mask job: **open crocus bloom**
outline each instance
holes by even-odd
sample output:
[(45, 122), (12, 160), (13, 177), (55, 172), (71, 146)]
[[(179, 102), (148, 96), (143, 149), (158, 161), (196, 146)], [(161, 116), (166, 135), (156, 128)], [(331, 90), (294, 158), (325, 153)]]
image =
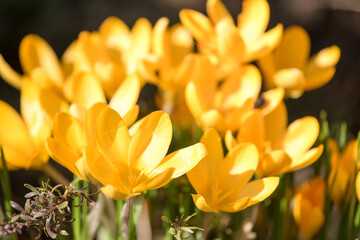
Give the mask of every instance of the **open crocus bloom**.
[(351, 196), (354, 182), (355, 171), (357, 171), (356, 163), (357, 153), (358, 153), (356, 140), (351, 140), (346, 146), (343, 152), (341, 154), (338, 145), (334, 139), (330, 139), (327, 144), (329, 150), (331, 154), (331, 169), (330, 174), (328, 180), (328, 185), (331, 190), (330, 194), (334, 202), (340, 206), (349, 201)]
[(257, 59), (273, 50), (280, 42), (282, 35), (282, 25), (280, 24), (265, 33), (268, 24), (270, 11), (267, 0), (243, 0), (242, 11), (237, 18), (237, 27), (235, 24), (229, 12), (220, 0), (207, 0), (207, 11), (208, 17), (197, 11), (186, 9), (180, 11), (180, 20), (185, 27), (189, 29), (198, 43), (199, 51), (208, 54), (214, 62), (221, 63), (224, 71), (229, 72), (242, 63), (247, 63)]
[(166, 156), (172, 137), (172, 127), (169, 116), (163, 111), (154, 112), (139, 121), (129, 130), (118, 112), (102, 103), (98, 103), (89, 109), (83, 126), (74, 118), (64, 113), (60, 116), (70, 121), (58, 122), (60, 131), (54, 131), (54, 138), (48, 138), (48, 147), (54, 159), (65, 166), (80, 177), (101, 185), (104, 194), (115, 199), (125, 199), (137, 195), (146, 190), (158, 188), (167, 184), (170, 180), (178, 177), (190, 170), (205, 156), (207, 151), (203, 145), (199, 143), (172, 153)]
[[(269, 176), (278, 175), (283, 173), (300, 169), (310, 165), (320, 157), (323, 150), (323, 145), (310, 149), (317, 139), (319, 132), (319, 124), (315, 117), (304, 117), (293, 122), (286, 128), (286, 109), (284, 105), (279, 105), (273, 112), (271, 118), (266, 119), (257, 108), (244, 117), (243, 125), (239, 128), (236, 139), (233, 136), (228, 130), (225, 137), (226, 146), (231, 149), (242, 142), (251, 142), (256, 145), (260, 155), (259, 164), (257, 170), (257, 175), (262, 176)], [(266, 131), (267, 127), (271, 130)]]
[(250, 143), (246, 143), (240, 144), (230, 151), (224, 158), (222, 145), (220, 136), (215, 129), (210, 129), (204, 133), (200, 142), (204, 144), (208, 150), (208, 155), (199, 162), (192, 170), (187, 173), (187, 177), (197, 193), (192, 195), (194, 202), (199, 209), (206, 212), (236, 212), (261, 201), (268, 197), (274, 191), (278, 185), (279, 181), (279, 177), (269, 177), (256, 180), (249, 182), (253, 175), (257, 167), (258, 161), (258, 153), (256, 147)]
[(46, 138), (51, 135), (51, 129), (45, 120), (45, 118), (40, 105), (39, 95), (39, 91), (33, 82), (24, 79), (21, 85), (21, 116), (8, 104), (0, 100), (0, 145), (3, 148), (5, 157), (9, 170), (13, 170), (21, 168), (30, 169), (28, 168), (41, 169), (46, 164), (49, 158), (45, 147)]
[(335, 45), (324, 49), (309, 59), (310, 49), (310, 39), (306, 31), (302, 28), (298, 26), (291, 26), (285, 30), (283, 40), (277, 49), (272, 53), (270, 53), (262, 58), (258, 62), (260, 67), (265, 77), (265, 88), (270, 89), (276, 87), (282, 87), (285, 89), (287, 97), (296, 98), (300, 97), (304, 91), (310, 91), (318, 88), (329, 82), (335, 73), (335, 66), (338, 62), (340, 57), (340, 49)]
[(294, 206), (293, 213), (295, 221), (299, 227), (305, 239), (311, 239), (319, 231), (323, 224), (325, 219), (324, 213), (325, 195), (325, 181), (318, 177), (303, 185), (297, 192), (294, 199)]

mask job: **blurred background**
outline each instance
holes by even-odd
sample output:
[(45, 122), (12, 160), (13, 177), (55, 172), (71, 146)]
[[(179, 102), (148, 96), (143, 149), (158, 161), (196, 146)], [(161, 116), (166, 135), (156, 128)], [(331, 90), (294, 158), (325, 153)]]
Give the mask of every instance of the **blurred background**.
[[(355, 137), (360, 128), (360, 0), (270, 0), (271, 14), (269, 28), (281, 22), (286, 27), (292, 25), (300, 25), (307, 30), (311, 38), (312, 47), (310, 52), (315, 53), (324, 48), (336, 44), (341, 48), (341, 57), (337, 67), (337, 72), (329, 84), (317, 90), (305, 93), (300, 99), (286, 101), (289, 111), (289, 121), (308, 115), (318, 117), (321, 110), (326, 110), (330, 126), (343, 121), (347, 122), (350, 135)], [(96, 30), (108, 16), (118, 16), (130, 26), (140, 17), (148, 18), (153, 24), (162, 16), (168, 17), (173, 24), (179, 21), (178, 14), (181, 8), (191, 8), (205, 13), (206, 0), (133, 0), (129, 1), (119, 0), (0, 0), (0, 52), (6, 60), (16, 71), (21, 72), (18, 54), (18, 48), (21, 40), (26, 34), (33, 33), (38, 34), (50, 44), (60, 58), (67, 46), (75, 39), (82, 30)], [(9, 103), (19, 110), (19, 92), (6, 84), (4, 81), (0, 81), (0, 98)], [(14, 184), (13, 192), (26, 191), (21, 180), (25, 171), (18, 171), (11, 175)], [(241, 12), (241, 0), (223, 0), (234, 17)], [(37, 171), (28, 171), (26, 175), (33, 175), (35, 182)], [(22, 203), (24, 199), (14, 199)], [(24, 194), (18, 194), (20, 198)]]

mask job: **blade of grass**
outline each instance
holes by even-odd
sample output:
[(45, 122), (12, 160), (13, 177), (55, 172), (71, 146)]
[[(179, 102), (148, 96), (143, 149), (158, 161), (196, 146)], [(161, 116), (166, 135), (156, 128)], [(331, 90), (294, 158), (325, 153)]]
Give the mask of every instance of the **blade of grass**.
[[(81, 233), (82, 240), (86, 240), (87, 238), (87, 230), (88, 232), (87, 223), (88, 205), (87, 203), (83, 203), (82, 206), (81, 210), (82, 216), (81, 215), (82, 220)], [(85, 188), (83, 192), (86, 194), (90, 193), (89, 192), (89, 183), (86, 181), (82, 181), (82, 187), (86, 187)]]

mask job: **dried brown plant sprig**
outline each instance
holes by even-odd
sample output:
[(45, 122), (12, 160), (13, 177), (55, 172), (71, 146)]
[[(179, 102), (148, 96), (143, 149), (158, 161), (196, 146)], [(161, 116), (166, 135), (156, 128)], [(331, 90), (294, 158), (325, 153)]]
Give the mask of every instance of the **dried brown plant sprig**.
[(43, 182), (41, 187), (34, 187), (28, 184), (23, 185), (32, 191), (25, 195), (26, 201), (24, 208), (15, 202), (11, 201), (11, 206), (19, 212), (18, 214), (13, 214), (7, 213), (11, 219), (7, 223), (5, 219), (0, 224), (0, 237), (10, 234), (15, 233), (15, 232), (21, 234), (24, 229), (29, 228), (33, 228), (38, 231), (37, 240), (41, 237), (43, 232), (54, 240), (58, 234), (63, 235), (68, 235), (65, 225), (74, 220), (71, 216), (71, 207), (69, 206), (75, 196), (80, 198), (80, 204), (75, 207), (80, 207), (84, 201), (89, 205), (95, 206), (95, 202), (87, 197), (98, 193), (88, 194), (84, 194), (85, 187), (78, 190), (77, 191), (73, 185), (66, 187), (63, 193), (59, 188), (63, 185), (59, 184), (54, 187), (50, 186), (49, 181)]
[(165, 222), (169, 223), (171, 226), (170, 230), (169, 231), (170, 234), (173, 235), (176, 240), (181, 240), (186, 239), (188, 238), (183, 237), (183, 233), (186, 232), (192, 234), (194, 233), (193, 230), (202, 230), (200, 231), (204, 230), (198, 227), (190, 226), (189, 227), (187, 222), (194, 216), (198, 213), (196, 212), (191, 215), (184, 218), (183, 214), (180, 218), (178, 217), (175, 218), (174, 222), (169, 218), (165, 216), (162, 216), (161, 219)]

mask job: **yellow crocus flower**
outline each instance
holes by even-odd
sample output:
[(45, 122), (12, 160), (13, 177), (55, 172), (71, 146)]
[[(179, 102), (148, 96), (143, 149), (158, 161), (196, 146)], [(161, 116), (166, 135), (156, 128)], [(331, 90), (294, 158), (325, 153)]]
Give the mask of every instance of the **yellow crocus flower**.
[(256, 144), (260, 157), (259, 164), (257, 170), (257, 175), (262, 176), (269, 176), (278, 175), (283, 173), (297, 170), (303, 168), (312, 164), (320, 157), (323, 150), (323, 145), (311, 149), (318, 136), (319, 132), (319, 125), (317, 119), (309, 116), (296, 120), (287, 127), (287, 115), (285, 106), (282, 102), (271, 114), (269, 118), (264, 117), (260, 110), (256, 109), (249, 112), (245, 117), (240, 128), (238, 129), (236, 139), (232, 135), (231, 131), (227, 131), (225, 138), (226, 146), (230, 149), (243, 142), (250, 142)]
[(137, 122), (129, 130), (118, 112), (102, 103), (97, 103), (87, 111), (84, 126), (79, 120), (68, 114), (62, 113), (57, 116), (58, 120), (54, 126), (54, 138), (48, 138), (47, 146), (52, 157), (81, 178), (89, 180), (102, 186), (102, 190), (104, 194), (115, 199), (125, 199), (137, 195), (146, 190), (158, 188), (165, 185), (172, 179), (176, 178), (190, 170), (206, 155), (206, 148), (200, 143), (174, 152), (166, 156), (172, 137), (172, 128), (169, 116), (164, 112), (160, 111), (154, 112)]
[[(46, 75), (46, 77), (41, 78), (40, 85), (45, 86), (54, 86), (59, 89), (61, 89), (64, 80), (62, 68), (58, 59), (55, 53), (45, 40), (38, 36), (34, 34), (30, 34), (23, 38), (20, 44), (19, 50), (20, 62), (25, 75), (28, 76), (33, 73), (34, 70), (41, 71), (43, 75)], [(22, 77), (11, 68), (0, 54), (0, 75), (4, 80), (15, 88), (20, 89), (22, 84)]]
[(275, 190), (279, 182), (279, 177), (269, 177), (250, 181), (258, 165), (258, 153), (256, 147), (250, 143), (246, 143), (240, 144), (230, 151), (224, 158), (222, 145), (220, 136), (215, 129), (210, 129), (205, 132), (200, 141), (205, 145), (208, 150), (208, 155), (199, 162), (192, 170), (187, 173), (187, 177), (197, 193), (192, 195), (195, 205), (201, 210), (207, 212), (236, 212), (244, 209), (265, 199)]
[(268, 90), (275, 87), (283, 87), (286, 92), (286, 96), (292, 98), (298, 98), (306, 91), (310, 91), (319, 88), (329, 82), (335, 73), (335, 66), (338, 62), (340, 57), (340, 49), (336, 45), (326, 48), (309, 58), (310, 50), (310, 39), (306, 31), (301, 26), (292, 26), (285, 29), (283, 40), (275, 51), (265, 56), (258, 61), (260, 68), (264, 74), (265, 86)]
[(331, 157), (331, 169), (330, 174), (328, 180), (328, 185), (331, 192), (330, 195), (334, 202), (340, 206), (347, 202), (350, 198), (354, 184), (355, 171), (357, 170), (356, 164), (357, 152), (357, 140), (351, 140), (346, 146), (343, 152), (341, 154), (335, 139), (330, 139), (327, 145), (330, 151)]
[(214, 62), (222, 65), (222, 69), (226, 74), (232, 71), (240, 65), (238, 64), (247, 63), (253, 61), (273, 50), (280, 42), (283, 28), (281, 24), (266, 32), (265, 31), (268, 25), (270, 12), (269, 5), (266, 0), (244, 0), (242, 4), (242, 11), (237, 17), (237, 27), (232, 17), (224, 5), (220, 0), (208, 0), (206, 7), (208, 17), (197, 11), (186, 9), (180, 11), (180, 19), (183, 25), (189, 29), (198, 43), (198, 47), (200, 51), (209, 55)]
[(255, 107), (259, 107), (264, 115), (269, 117), (274, 109), (282, 102), (283, 94), (283, 89), (276, 89), (263, 93), (260, 97), (260, 104), (256, 102), (259, 97), (261, 86), (261, 76), (259, 71), (254, 65), (247, 65), (238, 69), (222, 81), (220, 87), (216, 78), (216, 69), (205, 56), (201, 64), (202, 75), (187, 84), (185, 91), (185, 96), (188, 107), (191, 113), (196, 120), (197, 124), (204, 130), (212, 127), (217, 129), (222, 136), (228, 128), (233, 131), (237, 130), (242, 125), (242, 120), (246, 113)]
[(179, 24), (176, 24), (169, 28), (169, 20), (163, 17), (155, 23), (152, 33), (151, 55), (140, 63), (139, 72), (144, 79), (158, 87), (158, 93), (156, 97), (156, 102), (159, 108), (167, 112), (172, 117), (172, 122), (176, 122), (180, 124), (187, 122), (191, 119), (191, 115), (186, 106), (184, 95), (185, 86), (190, 81), (197, 78), (199, 74), (200, 57), (194, 53), (194, 41), (189, 31)]
[(33, 82), (26, 79), (21, 81), (21, 115), (16, 112), (10, 105), (0, 100), (0, 111), (1, 115), (0, 122), (0, 144), (4, 151), (5, 159), (10, 170), (21, 169), (19, 168), (31, 169), (41, 169), (47, 162), (49, 158), (45, 146), (45, 140), (51, 133), (51, 128), (45, 119), (39, 100), (40, 95), (39, 90)]
[(318, 177), (311, 181), (304, 184), (297, 192), (294, 198), (294, 203), (293, 214), (295, 221), (299, 227), (304, 238), (307, 239), (312, 239), (314, 236), (320, 229), (324, 223), (325, 218), (324, 214), (325, 194), (325, 181)]

